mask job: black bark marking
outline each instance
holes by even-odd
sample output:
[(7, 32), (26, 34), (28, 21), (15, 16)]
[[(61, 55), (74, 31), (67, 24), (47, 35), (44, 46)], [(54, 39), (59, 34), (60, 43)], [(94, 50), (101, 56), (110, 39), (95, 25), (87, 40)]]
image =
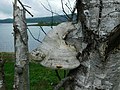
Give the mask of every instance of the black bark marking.
[(107, 45), (109, 46), (106, 47), (105, 54), (105, 60), (106, 60), (110, 52), (114, 50), (114, 49), (120, 45), (120, 24), (116, 26), (113, 30), (113, 33), (112, 31), (108, 37), (108, 40)]
[(102, 0), (99, 0), (100, 4), (99, 5), (99, 14), (98, 23), (98, 27), (97, 25), (98, 29), (101, 22), (102, 12), (103, 4)]

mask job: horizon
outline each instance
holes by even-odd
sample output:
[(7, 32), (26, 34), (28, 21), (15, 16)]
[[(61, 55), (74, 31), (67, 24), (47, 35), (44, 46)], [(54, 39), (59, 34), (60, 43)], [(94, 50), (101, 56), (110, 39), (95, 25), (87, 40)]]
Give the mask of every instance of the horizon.
[[(41, 17), (37, 16), (36, 17), (32, 16), (34, 17), (26, 17), (26, 19), (37, 18), (42, 18), (49, 17), (53, 17), (51, 16), (45, 16)], [(11, 18), (9, 17), (7, 18), (3, 18), (1, 19), (0, 17), (0, 20), (12, 19), (14, 18), (12, 16)], [(52, 15), (55, 16), (60, 16), (65, 15), (63, 14), (61, 15)]]

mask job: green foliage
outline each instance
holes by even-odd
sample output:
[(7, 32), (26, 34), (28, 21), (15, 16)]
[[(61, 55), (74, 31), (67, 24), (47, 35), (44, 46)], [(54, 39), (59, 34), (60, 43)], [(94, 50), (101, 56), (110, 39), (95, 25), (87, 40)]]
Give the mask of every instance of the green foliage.
[[(47, 90), (45, 89), (50, 90), (52, 90), (53, 84), (57, 82), (58, 81), (56, 75), (55, 77), (55, 73), (52, 71), (48, 69), (46, 69), (38, 64), (30, 63), (30, 87), (31, 89), (29, 90)], [(4, 71), (5, 69), (5, 78), (6, 86), (7, 90), (12, 90), (13, 83), (14, 77), (14, 63), (12, 62), (6, 62), (5, 67)]]
[(55, 26), (59, 24), (58, 22), (52, 22), (54, 23), (50, 22), (39, 22), (39, 23), (35, 25), (40, 26)]
[[(32, 63), (30, 63), (30, 87), (31, 89), (29, 90), (47, 90), (45, 89), (50, 90), (52, 90), (53, 84), (54, 84), (58, 81), (56, 75), (55, 77), (55, 73), (52, 71), (48, 69), (46, 69), (38, 64)], [(14, 63), (12, 62), (6, 62), (5, 67), (4, 71), (5, 69), (5, 78), (6, 86), (7, 90), (12, 90), (13, 83), (14, 77)]]
[(58, 80), (56, 76), (54, 71), (47, 68), (41, 66), (40, 64), (30, 63), (30, 82), (31, 90), (53, 90), (53, 86), (58, 82)]
[[(53, 88), (59, 81), (54, 70), (51, 70), (47, 68), (41, 66), (40, 64), (30, 63), (30, 87), (31, 89), (29, 90), (53, 90)], [(5, 71), (5, 78), (6, 86), (6, 90), (12, 90), (14, 78), (14, 62), (6, 62), (5, 65), (4, 69)], [(61, 70), (59, 71), (60, 75), (63, 75), (63, 71)]]
[[(59, 81), (57, 76), (56, 75), (55, 71), (44, 67), (39, 64), (31, 62), (30, 63), (30, 90), (53, 90), (53, 88)], [(3, 52), (1, 53), (0, 54), (0, 58), (1, 56), (3, 60), (7, 60), (6, 61), (4, 66), (5, 76), (6, 90), (13, 90), (12, 87), (13, 89), (14, 77), (14, 53), (9, 53)], [(64, 76), (64, 71), (62, 70), (60, 70), (58, 71), (62, 79)], [(61, 90), (63, 90), (62, 88)]]
[(10, 62), (14, 61), (14, 53), (8, 52), (0, 52), (0, 58), (6, 61), (6, 62)]
[(4, 67), (5, 75), (5, 80), (6, 86), (6, 90), (13, 90), (12, 86), (13, 88), (14, 76), (14, 63), (12, 62), (6, 62)]

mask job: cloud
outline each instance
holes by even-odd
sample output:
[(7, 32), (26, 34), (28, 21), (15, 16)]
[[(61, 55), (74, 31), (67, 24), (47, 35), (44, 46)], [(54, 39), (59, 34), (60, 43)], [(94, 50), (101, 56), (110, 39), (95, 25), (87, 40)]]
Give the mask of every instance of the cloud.
[(3, 13), (4, 12), (0, 12), (0, 19), (11, 18), (11, 15)]
[(8, 18), (12, 17), (12, 8), (13, 10), (12, 5), (12, 0), (1, 0), (0, 5), (0, 19), (3, 19), (8, 17)]
[[(47, 0), (21, 0), (21, 2), (25, 5), (27, 5), (31, 7), (32, 8), (28, 8), (26, 7), (34, 16), (35, 17), (40, 17), (51, 16), (51, 13), (44, 8), (41, 4), (41, 2), (44, 6), (45, 4), (45, 7), (49, 9), (50, 8), (48, 4)], [(12, 18), (13, 8), (13, 1), (15, 0), (1, 0), (0, 5), (0, 19), (8, 18)], [(61, 0), (48, 0), (50, 5), (51, 5), (51, 7), (54, 13), (55, 12), (61, 14), (63, 14), (61, 6)], [(75, 0), (69, 0), (70, 1), (71, 1), (72, 6), (73, 4), (73, 3)], [(63, 0), (65, 4), (67, 1), (69, 1), (67, 0)], [(31, 16), (27, 14), (27, 17), (29, 17)], [(66, 11), (68, 12), (67, 8)]]
[[(29, 12), (30, 10), (32, 14), (33, 13), (34, 16), (37, 17), (41, 17), (50, 16), (51, 14), (52, 13), (48, 11), (40, 4), (42, 3), (47, 9), (51, 9), (50, 8), (48, 4), (47, 0), (33, 0), (31, 1), (33, 2), (28, 4), (33, 8), (29, 9), (28, 7)], [(53, 11), (54, 12), (62, 14), (61, 5), (60, 0), (48, 0), (51, 7)], [(57, 2), (56, 3), (56, 1), (57, 1)], [(28, 2), (27, 1), (27, 3), (28, 3)]]

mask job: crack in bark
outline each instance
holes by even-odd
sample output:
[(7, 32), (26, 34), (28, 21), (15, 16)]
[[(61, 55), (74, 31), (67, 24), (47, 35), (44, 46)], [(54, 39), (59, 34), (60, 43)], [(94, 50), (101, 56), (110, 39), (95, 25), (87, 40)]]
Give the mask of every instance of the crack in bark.
[(110, 52), (114, 50), (114, 49), (120, 45), (120, 24), (118, 25), (112, 30), (113, 32), (112, 31), (108, 37), (107, 46), (105, 50), (105, 60), (106, 60)]

